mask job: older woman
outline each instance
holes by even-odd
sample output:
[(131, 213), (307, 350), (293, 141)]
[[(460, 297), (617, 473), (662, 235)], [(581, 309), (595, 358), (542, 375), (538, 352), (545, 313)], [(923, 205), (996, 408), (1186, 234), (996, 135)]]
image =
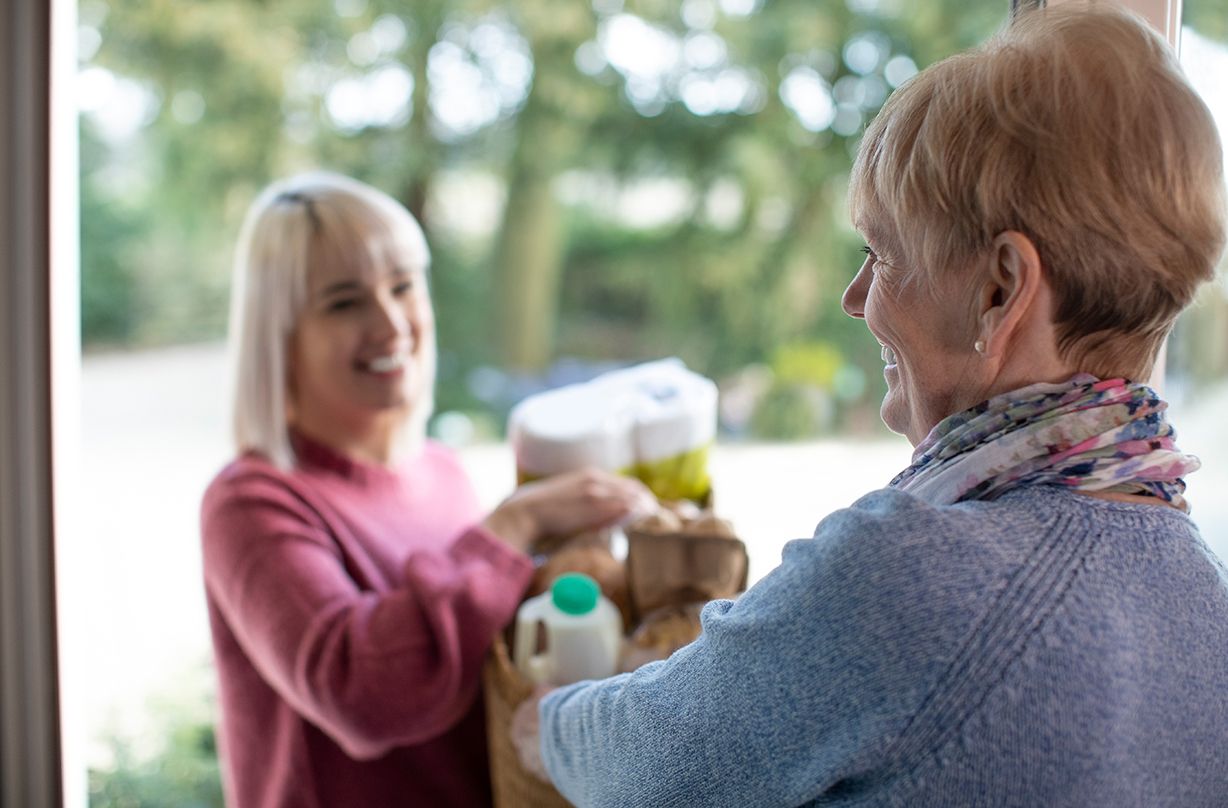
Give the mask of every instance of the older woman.
[(913, 463), (885, 488), (822, 520), (813, 538), (788, 544), (780, 567), (736, 601), (708, 605), (701, 639), (666, 660), (622, 677), (555, 690), (541, 702), (543, 754), (561, 792), (580, 806), (795, 806), (799, 805), (998, 806), (1223, 806), (1228, 793), (1228, 571), (1207, 549), (1185, 510), (1182, 476), (1199, 464), (1176, 448), (1161, 399), (1144, 384), (1173, 321), (1211, 274), (1224, 244), (1223, 156), (1212, 122), (1162, 41), (1125, 11), (1063, 7), (1025, 14), (983, 47), (932, 66), (896, 92), (863, 137), (851, 184), (851, 213), (867, 242), (865, 262), (844, 294), (844, 306), (882, 345), (888, 389), (881, 416), (916, 445)]
[(424, 438), (435, 369), (434, 320), (426, 283), (428, 252), (420, 229), (405, 208), (369, 186), (331, 174), (308, 174), (274, 184), (256, 200), (246, 220), (237, 257), (232, 338), (237, 357), (235, 432), (239, 457), (219, 474), (205, 495), (202, 512), (204, 575), (220, 690), (222, 756), (228, 802), (232, 808), (286, 806), (482, 805), (491, 802), (478, 685), (480, 665), (493, 637), (513, 616), (533, 571), (524, 550), (532, 540), (612, 522), (650, 494), (635, 481), (594, 472), (578, 473), (524, 488), (484, 519), (457, 458)]

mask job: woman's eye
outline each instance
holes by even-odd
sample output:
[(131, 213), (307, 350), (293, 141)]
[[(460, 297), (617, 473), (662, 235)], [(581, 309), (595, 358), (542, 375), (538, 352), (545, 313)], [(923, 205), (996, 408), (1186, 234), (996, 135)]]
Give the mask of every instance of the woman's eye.
[(399, 297), (409, 293), (414, 290), (414, 283), (411, 281), (405, 281), (395, 285), (392, 290), (393, 294)]
[(339, 298), (331, 301), (326, 305), (326, 311), (331, 312), (342, 312), (356, 307), (358, 303), (357, 299), (351, 298)]

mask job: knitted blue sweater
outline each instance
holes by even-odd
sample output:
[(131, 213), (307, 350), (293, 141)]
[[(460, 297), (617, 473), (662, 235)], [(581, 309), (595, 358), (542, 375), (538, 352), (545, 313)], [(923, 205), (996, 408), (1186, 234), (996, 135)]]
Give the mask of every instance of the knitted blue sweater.
[(715, 601), (703, 611), (703, 636), (668, 659), (611, 679), (560, 688), (541, 703), (542, 747), (548, 770), (564, 795), (580, 806), (1182, 806), (1228, 806), (1228, 570), (1208, 551), (1191, 520), (1173, 508), (1102, 501), (1055, 487), (1014, 490), (995, 501), (934, 507), (898, 490), (879, 490), (820, 522), (813, 538), (787, 544), (781, 565), (736, 601)]

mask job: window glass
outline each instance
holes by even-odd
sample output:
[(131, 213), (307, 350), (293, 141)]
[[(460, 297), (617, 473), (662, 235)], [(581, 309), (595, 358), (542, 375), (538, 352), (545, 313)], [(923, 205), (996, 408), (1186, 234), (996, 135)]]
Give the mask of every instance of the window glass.
[[(64, 594), (64, 608), (88, 614), (89, 671), (72, 671), (87, 692), (91, 805), (221, 804), (212, 723), (213, 683), (200, 568), (197, 512), (203, 488), (230, 456), (225, 333), (231, 252), (241, 216), (257, 190), (274, 177), (316, 166), (350, 174), (394, 194), (422, 221), (433, 251), (431, 289), (438, 315), (440, 360), (433, 436), (458, 447), (484, 502), (491, 506), (511, 490), (515, 469), (501, 433), (509, 406), (527, 393), (639, 360), (676, 354), (722, 388), (721, 432), (712, 460), (717, 506), (752, 547), (752, 580), (769, 571), (785, 541), (809, 534), (818, 518), (887, 480), (907, 462), (908, 445), (882, 428), (877, 412), (884, 388), (879, 346), (839, 308), (840, 293), (861, 260), (842, 202), (857, 136), (891, 90), (919, 68), (987, 37), (1006, 17), (1007, 3), (904, 0), (700, 0), (489, 3), (373, 0), (231, 0), (170, 4), (153, 0), (81, 0), (79, 7), (84, 455), (88, 533), (75, 538), (74, 558), (90, 572), (91, 586)], [(1205, 459), (1188, 492), (1210, 543), (1228, 554), (1228, 433), (1215, 415), (1228, 409), (1228, 301), (1222, 282), (1184, 319), (1171, 347), (1171, 391), (1182, 443)], [(1187, 1), (1184, 63), (1223, 127), (1228, 98), (1212, 79), (1228, 74), (1228, 8), (1223, 0)]]

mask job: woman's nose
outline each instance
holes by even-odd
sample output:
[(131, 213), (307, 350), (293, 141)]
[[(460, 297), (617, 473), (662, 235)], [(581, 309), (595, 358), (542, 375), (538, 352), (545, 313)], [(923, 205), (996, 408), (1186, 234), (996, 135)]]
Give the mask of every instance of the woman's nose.
[(851, 317), (864, 319), (864, 309), (870, 281), (869, 259), (863, 264), (844, 292), (842, 299), (842, 309)]
[(391, 295), (378, 295), (375, 308), (375, 319), (373, 324), (374, 336), (378, 339), (385, 339), (406, 336), (412, 334), (412, 327), (404, 307), (401, 302)]

